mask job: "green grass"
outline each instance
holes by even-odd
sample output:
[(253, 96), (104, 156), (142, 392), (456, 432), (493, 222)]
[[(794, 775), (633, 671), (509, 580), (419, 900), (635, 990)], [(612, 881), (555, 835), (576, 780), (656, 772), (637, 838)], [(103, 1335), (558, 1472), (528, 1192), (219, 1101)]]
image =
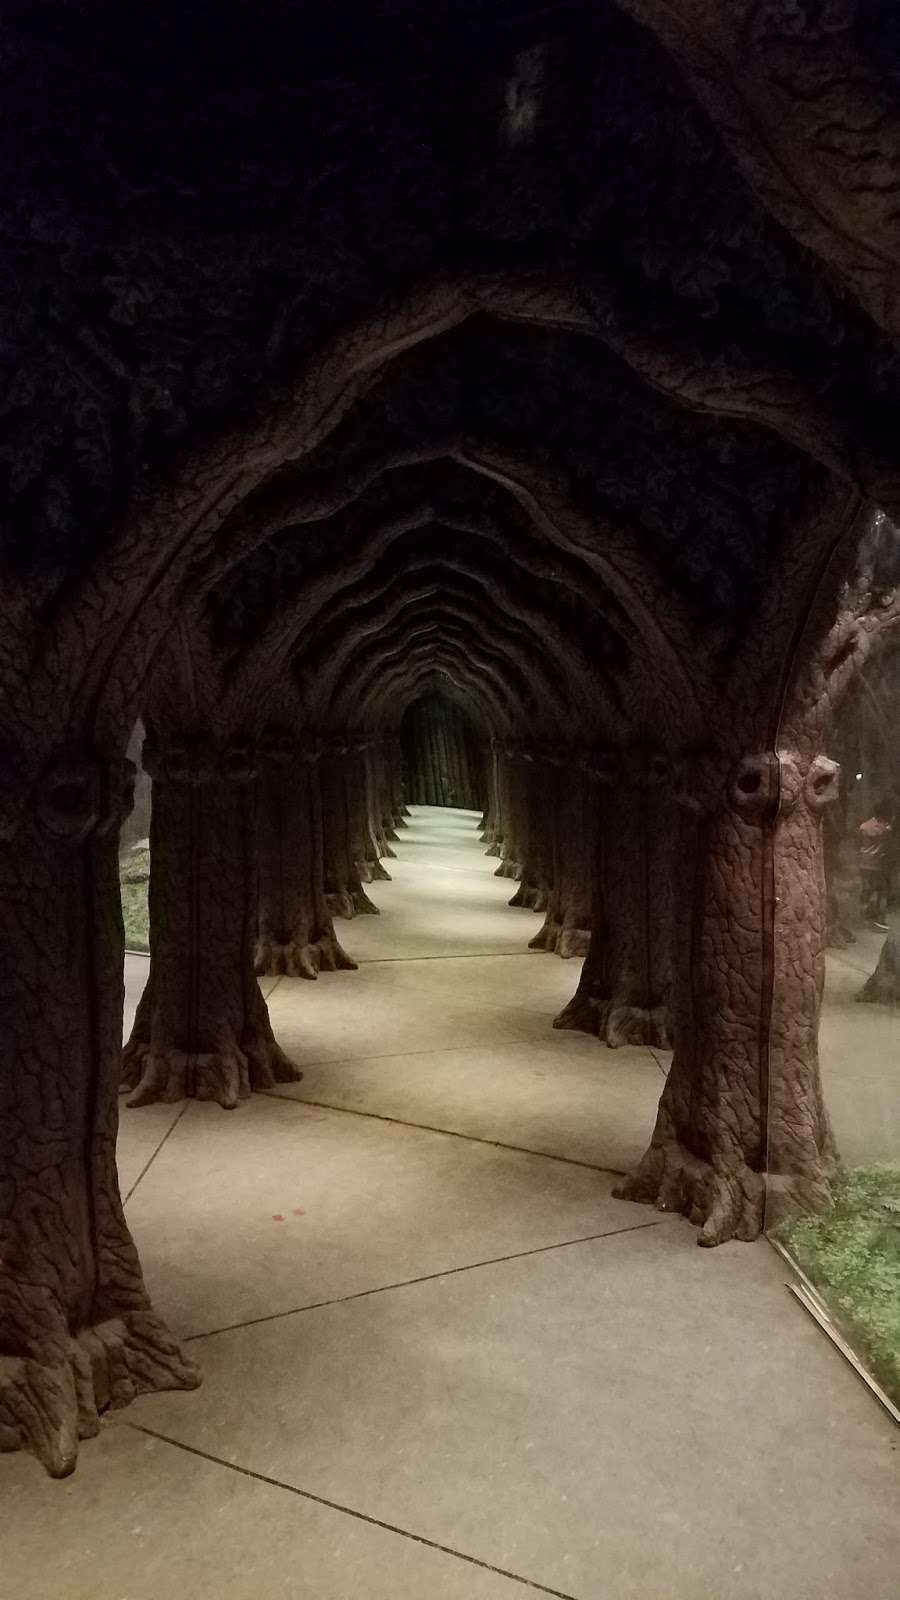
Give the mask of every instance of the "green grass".
[(145, 839), (123, 851), (120, 856), (120, 884), (126, 948), (142, 952), (149, 952), (149, 932), (148, 887), (150, 860), (149, 847)]
[(833, 1205), (827, 1212), (790, 1217), (778, 1226), (775, 1233), (816, 1288), (840, 1330), (877, 1381), (894, 1402), (900, 1405), (900, 1165), (888, 1164), (844, 1172), (833, 1183)]

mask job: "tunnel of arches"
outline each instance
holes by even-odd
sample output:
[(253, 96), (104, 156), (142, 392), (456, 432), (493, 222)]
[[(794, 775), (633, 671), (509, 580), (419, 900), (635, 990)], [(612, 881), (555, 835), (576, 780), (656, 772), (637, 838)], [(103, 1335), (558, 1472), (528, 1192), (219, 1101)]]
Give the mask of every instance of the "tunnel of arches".
[[(689, 1216), (703, 1245), (756, 1238), (770, 1214), (826, 1207), (841, 1170), (816, 1049), (826, 945), (849, 920), (828, 865), (856, 825), (834, 754), (897, 782), (862, 706), (897, 704), (900, 458), (889, 418), (900, 398), (896, 220), (885, 198), (900, 152), (893, 100), (878, 127), (881, 184), (866, 185), (851, 103), (841, 161), (824, 161), (804, 68), (760, 16), (743, 40), (717, 15), (720, 52), (711, 68), (693, 8), (631, 0), (578, 10), (565, 30), (527, 17), (434, 37), (415, 82), (355, 60), (298, 87), (261, 120), (253, 64), (226, 63), (210, 103), (230, 106), (226, 146), (243, 160), (217, 164), (200, 115), (174, 140), (162, 107), (114, 60), (105, 139), (122, 157), (96, 172), (29, 109), (34, 149), (47, 152), (15, 258), (35, 289), (10, 410), (0, 672), (4, 1145), (0, 1182), (0, 1447), (30, 1449), (62, 1476), (105, 1407), (198, 1375), (150, 1304), (119, 1200), (115, 1168), (116, 1108), (196, 1096), (227, 1108), (299, 1074), (274, 1032), (257, 978), (353, 972), (353, 919), (371, 914), (413, 804), (479, 811), (482, 837), (517, 905), (538, 914), (524, 939), (536, 954), (584, 959), (555, 1027), (674, 1053), (644, 1157), (621, 1194)], [(123, 1057), (120, 834), (131, 800), (138, 755), (140, 820), (121, 834), (134, 886), (147, 880), (149, 977)], [(831, 96), (885, 95), (863, 24), (834, 34), (805, 24)], [(897, 1000), (896, 943), (887, 937), (869, 998)], [(90, 95), (90, 72), (65, 101), (77, 127)]]

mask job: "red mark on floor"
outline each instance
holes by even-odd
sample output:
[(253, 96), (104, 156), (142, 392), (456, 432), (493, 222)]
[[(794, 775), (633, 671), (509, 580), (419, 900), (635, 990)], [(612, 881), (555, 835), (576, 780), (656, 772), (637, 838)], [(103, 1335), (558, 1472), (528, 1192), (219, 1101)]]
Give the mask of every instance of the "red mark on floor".
[(272, 1220), (275, 1222), (282, 1222), (285, 1220), (285, 1216), (282, 1214), (273, 1214)]

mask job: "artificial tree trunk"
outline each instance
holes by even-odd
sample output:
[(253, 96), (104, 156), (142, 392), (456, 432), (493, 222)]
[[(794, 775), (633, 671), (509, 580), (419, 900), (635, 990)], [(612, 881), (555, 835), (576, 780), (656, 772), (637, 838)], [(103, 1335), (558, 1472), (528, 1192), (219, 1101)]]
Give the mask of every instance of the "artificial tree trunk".
[(530, 948), (556, 954), (563, 958), (584, 957), (588, 952), (592, 922), (592, 889), (595, 867), (596, 839), (596, 804), (588, 778), (582, 769), (569, 763), (555, 766), (549, 820), (552, 856), (551, 884), (544, 923), (538, 934), (530, 942)]
[(520, 879), (526, 846), (526, 825), (525, 790), (521, 769), (522, 764), (510, 749), (504, 749), (500, 755), (498, 767), (498, 788), (503, 824), (502, 840), (494, 847), (488, 849), (487, 855), (499, 855), (500, 863), (494, 876)]
[(389, 847), (398, 837), (395, 824), (390, 774), (390, 752), (388, 742), (380, 740), (373, 743), (368, 753), (368, 762), (370, 817), (374, 836), (381, 855), (392, 859), (396, 853)]
[(824, 971), (825, 907), (821, 812), (836, 793), (836, 766), (825, 758), (787, 747), (737, 760), (729, 772), (716, 765), (699, 787), (713, 797), (698, 817), (686, 814), (680, 831), (674, 948), (676, 959), (673, 1005), (674, 1054), (650, 1147), (635, 1174), (616, 1191), (623, 1197), (683, 1212), (700, 1225), (699, 1243), (712, 1246), (730, 1238), (753, 1240), (763, 1227), (767, 1179), (773, 1202), (815, 1205), (825, 1201), (837, 1156), (821, 1089), (817, 1039)]
[[(894, 528), (851, 496), (824, 519), (831, 540), (827, 561), (811, 536), (807, 549), (793, 552), (771, 589), (768, 603), (709, 716), (711, 739), (704, 754), (685, 752), (678, 796), (689, 810), (679, 843), (673, 993), (674, 1055), (650, 1148), (621, 1195), (684, 1212), (700, 1224), (702, 1245), (758, 1235), (767, 1208), (772, 1219), (789, 1206), (827, 1205), (837, 1154), (823, 1098), (818, 1053), (827, 917), (823, 832), (823, 810), (838, 799), (838, 766), (824, 754), (825, 735), (848, 688), (864, 665), (900, 625), (900, 591), (882, 573), (882, 555), (894, 556)], [(795, 619), (801, 609), (805, 621), (798, 636)]]
[(143, 760), (153, 779), (150, 849), (150, 973), (124, 1056), (123, 1083), (131, 1106), (195, 1097), (232, 1109), (253, 1090), (299, 1080), (301, 1074), (276, 1044), (253, 968), (257, 918), (257, 871), (255, 845), (257, 793), (253, 760), (243, 746), (233, 745), (220, 754), (209, 745), (173, 742), (163, 751), (148, 740)]
[(377, 820), (373, 789), (373, 777), (370, 760), (371, 750), (368, 745), (359, 744), (349, 752), (345, 766), (345, 789), (351, 854), (362, 882), (390, 881), (390, 875), (380, 862), (383, 854), (393, 855), (386, 842), (378, 839), (380, 826)]
[(508, 842), (511, 823), (509, 801), (507, 759), (500, 745), (495, 742), (492, 746), (492, 756), (490, 777), (491, 813), (493, 826), (485, 832), (486, 856), (504, 858), (504, 849)]
[(492, 847), (502, 844), (502, 829), (498, 785), (498, 752), (494, 741), (483, 750), (483, 758), (485, 777), (485, 807), (479, 828), (482, 841), (488, 848), (486, 854), (492, 853)]
[(348, 810), (347, 747), (341, 745), (323, 750), (319, 766), (323, 826), (326, 900), (331, 914), (350, 919), (359, 914), (379, 914), (379, 909), (365, 893), (355, 857), (351, 816)]
[(0, 1135), (0, 1450), (31, 1450), (54, 1477), (74, 1470), (79, 1439), (95, 1435), (103, 1409), (122, 1406), (142, 1392), (196, 1386), (200, 1378), (151, 1307), (120, 1201), (116, 1168), (124, 944), (118, 876), (118, 832), (124, 789), (122, 764), (83, 757), (51, 763), (14, 831), (5, 828), (0, 845), (0, 966), (3, 988), (0, 1028), (3, 1050)]
[(258, 925), (255, 952), (256, 975), (279, 974), (315, 979), (320, 971), (356, 970), (356, 966), (337, 940), (324, 889), (324, 840), (315, 748), (303, 747), (288, 739), (277, 743), (269, 739), (259, 784), (258, 847)]
[(544, 913), (548, 905), (553, 879), (552, 816), (555, 803), (554, 769), (546, 762), (530, 753), (522, 755), (517, 771), (520, 799), (520, 836), (519, 886), (509, 902), (510, 906)]
[(594, 1033), (609, 1046), (646, 1045), (667, 1048), (670, 1042), (668, 1011), (671, 984), (673, 808), (653, 758), (630, 752), (596, 789), (598, 822), (590, 944), (576, 994), (555, 1020), (554, 1027)]
[(407, 826), (406, 818), (410, 813), (405, 801), (403, 778), (402, 747), (400, 739), (395, 737), (386, 742), (387, 775), (388, 779), (388, 804), (393, 823), (395, 829)]

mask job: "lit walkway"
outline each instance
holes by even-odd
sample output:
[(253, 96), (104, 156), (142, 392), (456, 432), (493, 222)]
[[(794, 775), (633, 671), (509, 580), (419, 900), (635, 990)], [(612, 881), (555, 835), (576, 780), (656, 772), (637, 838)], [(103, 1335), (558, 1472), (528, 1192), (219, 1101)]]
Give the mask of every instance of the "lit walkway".
[[(121, 1165), (129, 1215), (155, 1301), (203, 1364), (205, 1386), (194, 1394), (152, 1397), (107, 1420), (66, 1484), (50, 1484), (33, 1461), (0, 1457), (1, 1595), (28, 1600), (522, 1600), (534, 1593), (602, 1600), (885, 1600), (898, 1589), (898, 1433), (784, 1288), (785, 1269), (767, 1244), (699, 1251), (689, 1224), (611, 1199), (612, 1174), (639, 1156), (651, 1126), (663, 1070), (649, 1051), (607, 1051), (581, 1035), (552, 1033), (549, 1021), (576, 985), (578, 964), (524, 951), (538, 918), (505, 906), (512, 888), (480, 853), (472, 814), (419, 810), (401, 840), (392, 883), (372, 886), (383, 915), (340, 925), (360, 972), (275, 983), (269, 1002), (277, 1036), (305, 1068), (304, 1082), (228, 1114), (197, 1103), (122, 1113)], [(132, 1005), (147, 964), (129, 959)]]

